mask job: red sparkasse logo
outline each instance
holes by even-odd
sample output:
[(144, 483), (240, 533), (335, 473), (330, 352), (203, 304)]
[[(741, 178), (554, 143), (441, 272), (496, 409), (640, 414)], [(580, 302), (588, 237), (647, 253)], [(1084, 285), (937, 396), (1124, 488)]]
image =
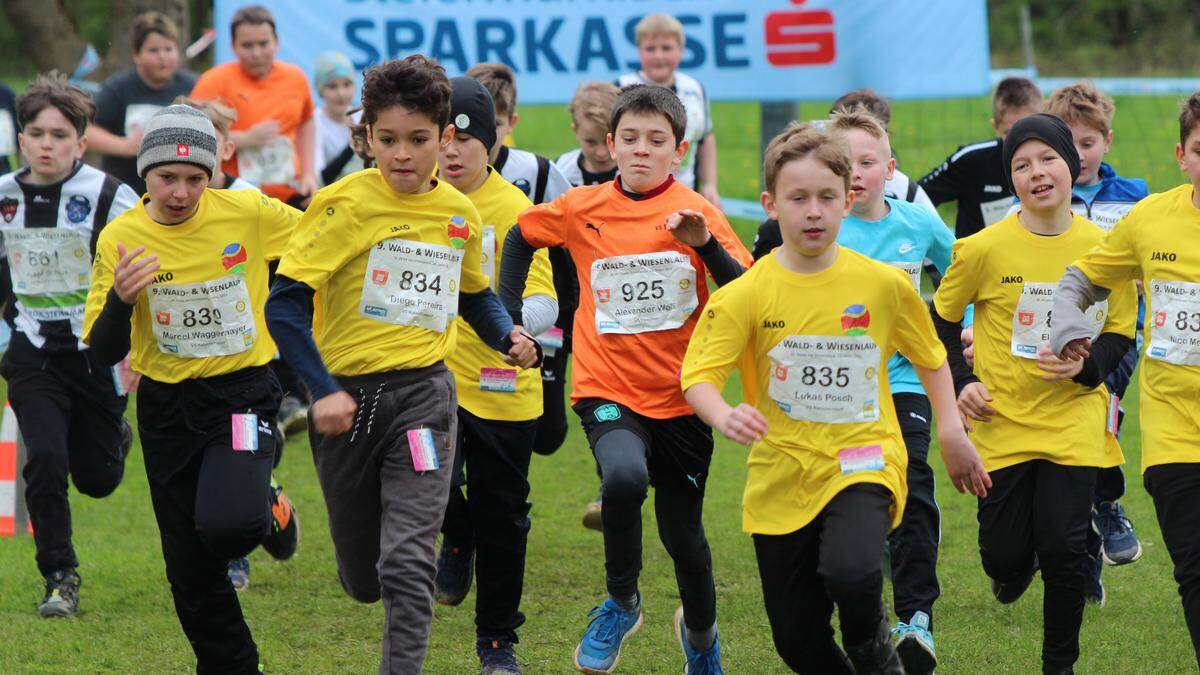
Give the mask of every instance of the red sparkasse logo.
[(372, 280), (375, 285), (386, 285), (389, 275), (388, 271), (380, 269), (372, 269)]
[(156, 314), (156, 320), (158, 324), (163, 325), (170, 325), (170, 315), (169, 311), (157, 311)]
[[(827, 10), (791, 10), (767, 13), (764, 25), (764, 40), (766, 45), (768, 62), (775, 66), (802, 66), (831, 64), (837, 59), (833, 14)], [(806, 0), (791, 0), (792, 4), (799, 6), (805, 4)]]
[(181, 143), (177, 145), (177, 156), (182, 157), (188, 157), (190, 154), (190, 145)]

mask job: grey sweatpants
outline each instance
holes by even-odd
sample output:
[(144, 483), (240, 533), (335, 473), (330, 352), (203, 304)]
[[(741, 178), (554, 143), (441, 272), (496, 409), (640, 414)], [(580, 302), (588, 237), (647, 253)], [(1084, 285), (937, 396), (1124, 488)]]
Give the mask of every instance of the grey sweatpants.
[[(337, 379), (358, 404), (358, 414), (351, 430), (342, 436), (322, 436), (309, 429), (316, 469), (326, 503), (339, 576), (343, 588), (355, 600), (368, 603), (383, 599), (386, 615), (380, 674), (420, 673), (429, 642), (436, 557), (435, 540), (442, 523), (448, 497), (456, 431), (457, 396), (453, 376), (441, 363), (425, 368)], [(415, 472), (408, 432), (423, 428), (431, 431), (441, 469)]]

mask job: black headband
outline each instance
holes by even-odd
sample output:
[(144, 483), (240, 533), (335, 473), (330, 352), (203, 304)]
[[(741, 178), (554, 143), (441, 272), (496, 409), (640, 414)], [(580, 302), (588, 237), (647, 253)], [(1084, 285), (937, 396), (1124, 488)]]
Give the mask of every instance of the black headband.
[(1011, 162), (1018, 148), (1028, 140), (1039, 140), (1045, 143), (1058, 153), (1069, 166), (1073, 185), (1080, 173), (1080, 160), (1070, 129), (1064, 121), (1055, 115), (1039, 113), (1022, 118), (1015, 123), (1003, 141), (1002, 154), (1003, 160), (1003, 172), (1009, 188), (1013, 190)]

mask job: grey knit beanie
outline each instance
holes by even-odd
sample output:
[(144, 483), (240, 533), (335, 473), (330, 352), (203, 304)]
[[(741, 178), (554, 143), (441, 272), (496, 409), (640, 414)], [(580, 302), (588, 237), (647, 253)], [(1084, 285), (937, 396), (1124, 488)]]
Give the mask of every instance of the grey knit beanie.
[(211, 178), (218, 168), (217, 141), (214, 126), (205, 114), (187, 105), (176, 104), (165, 107), (152, 116), (146, 125), (137, 156), (137, 173), (143, 179), (149, 170), (158, 165), (170, 163), (187, 163), (196, 165), (205, 170)]

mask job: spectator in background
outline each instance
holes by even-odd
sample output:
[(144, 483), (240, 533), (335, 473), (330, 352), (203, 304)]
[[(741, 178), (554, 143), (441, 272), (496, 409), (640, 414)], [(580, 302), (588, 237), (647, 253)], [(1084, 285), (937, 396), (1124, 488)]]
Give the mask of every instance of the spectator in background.
[(279, 45), (274, 16), (263, 6), (251, 5), (237, 10), (231, 22), (232, 48), (238, 60), (216, 66), (202, 75), (192, 91), (192, 97), (199, 100), (221, 100), (233, 106), (237, 112), (237, 121), (230, 130), (236, 149), (235, 157), (222, 163), (225, 174), (239, 177), (293, 206), (303, 208), (317, 188), (314, 159), (315, 127), (312, 98), (307, 76), (298, 66), (275, 60)]
[[(99, 168), (130, 186), (140, 195), (145, 194), (146, 184), (136, 171), (136, 156), (143, 133), (144, 122), (161, 108), (171, 104), (175, 97), (189, 93), (197, 80), (195, 73), (180, 68), (180, 36), (174, 23), (160, 12), (142, 13), (134, 19), (132, 34), (133, 67), (109, 77), (102, 85), (96, 99), (97, 112), (95, 122), (87, 131), (89, 148), (103, 155)], [(0, 155), (4, 145), (0, 141)]]
[(326, 51), (319, 56), (314, 67), (314, 83), (322, 104), (314, 116), (316, 126), (315, 163), (321, 185), (329, 184), (348, 174), (363, 169), (363, 164), (351, 147), (351, 126), (357, 119), (357, 115), (352, 117), (347, 115), (355, 94), (355, 70), (347, 55), (336, 51)]
[(20, 163), (17, 148), (15, 101), (15, 94), (13, 90), (0, 82), (0, 175), (17, 169)]

